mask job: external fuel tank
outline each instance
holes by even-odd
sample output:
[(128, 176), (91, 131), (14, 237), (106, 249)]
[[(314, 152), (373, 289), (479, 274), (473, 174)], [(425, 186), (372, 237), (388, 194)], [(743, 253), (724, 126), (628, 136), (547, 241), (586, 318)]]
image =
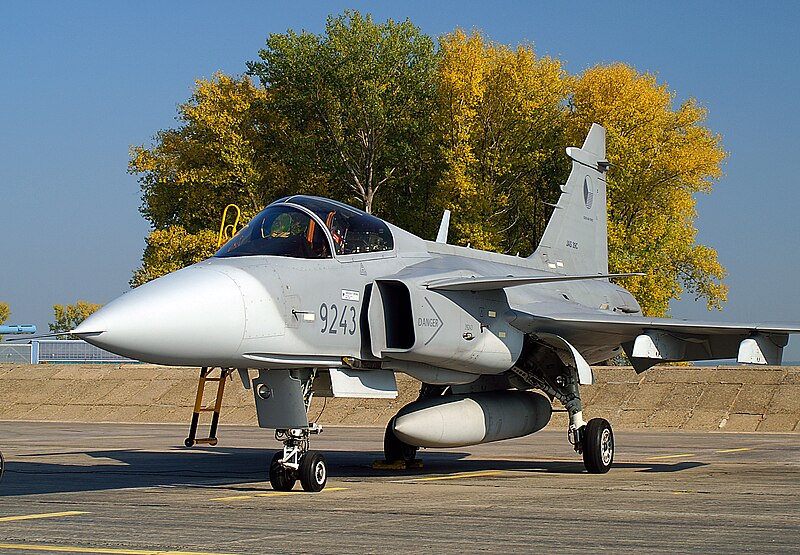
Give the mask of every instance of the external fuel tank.
[(480, 393), (451, 395), (420, 400), (409, 404), (401, 409), (394, 421), (394, 433), (400, 440), (410, 445), (422, 447), (459, 447), (524, 436), (535, 432), (547, 425), (551, 416), (551, 403), (547, 398), (539, 394), (525, 391), (507, 390)]

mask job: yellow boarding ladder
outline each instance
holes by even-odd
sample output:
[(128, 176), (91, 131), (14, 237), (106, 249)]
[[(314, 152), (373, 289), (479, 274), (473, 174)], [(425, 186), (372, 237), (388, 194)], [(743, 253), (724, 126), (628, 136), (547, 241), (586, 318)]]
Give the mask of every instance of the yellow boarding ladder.
[[(186, 447), (191, 447), (197, 444), (208, 444), (212, 446), (217, 445), (217, 439), (216, 435), (226, 380), (231, 374), (234, 369), (227, 369), (219, 368), (220, 373), (218, 377), (209, 377), (216, 368), (202, 367), (200, 374), (196, 398), (189, 434), (184, 443)], [(209, 433), (208, 437), (197, 439), (196, 434), (201, 412), (213, 412)], [(218, 382), (217, 390), (215, 399), (207, 406), (203, 406), (204, 391), (206, 382)]]

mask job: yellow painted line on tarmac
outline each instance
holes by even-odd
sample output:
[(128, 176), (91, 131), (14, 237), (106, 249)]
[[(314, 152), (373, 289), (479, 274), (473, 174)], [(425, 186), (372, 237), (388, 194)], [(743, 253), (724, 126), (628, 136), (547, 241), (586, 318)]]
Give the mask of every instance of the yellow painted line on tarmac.
[(466, 473), (462, 473), (443, 476), (431, 477), (417, 478), (402, 480), (397, 480), (397, 482), (423, 482), (434, 481), (449, 480), (470, 478), (492, 476), (503, 474), (505, 472), (499, 471), (483, 471), (485, 472)]
[(24, 515), (17, 516), (1, 517), (0, 522), (18, 521), (25, 520), (49, 518), (80, 515), (90, 513), (83, 511), (63, 511), (65, 512), (48, 513)]
[(0, 550), (34, 551), (55, 552), (82, 553), (98, 554), (121, 555), (236, 555), (238, 554), (185, 551), (153, 550), (120, 549), (110, 548), (98, 548), (74, 546), (49, 545), (39, 544), (30, 544), (0, 543)]
[[(317, 493), (302, 491), (273, 491), (273, 492), (243, 495), (223, 497), (213, 498), (210, 500), (215, 501), (226, 501), (248, 499), (263, 497), (275, 497), (297, 495), (317, 495)], [(341, 491), (349, 489), (342, 487), (332, 487), (323, 489), (320, 493)]]
[(650, 457), (646, 460), (656, 460), (665, 459), (682, 458), (696, 456), (694, 453), (687, 453), (683, 454), (680, 454), (666, 455)]
[(735, 448), (733, 449), (719, 450), (715, 452), (718, 453), (733, 453), (737, 452), (750, 451), (754, 449), (752, 448)]
[(698, 490), (674, 490), (670, 493), (677, 495), (683, 495), (690, 494), (699, 493)]

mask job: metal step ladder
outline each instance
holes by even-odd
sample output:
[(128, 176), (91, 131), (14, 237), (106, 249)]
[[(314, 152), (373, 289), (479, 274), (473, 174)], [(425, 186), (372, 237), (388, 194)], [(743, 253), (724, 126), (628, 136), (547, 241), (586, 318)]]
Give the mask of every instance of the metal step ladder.
[[(210, 377), (211, 373), (217, 368), (201, 367), (196, 398), (189, 434), (184, 443), (186, 447), (191, 447), (198, 444), (207, 444), (213, 446), (217, 444), (217, 440), (216, 433), (219, 419), (223, 396), (226, 381), (233, 371), (233, 369), (227, 369), (219, 368), (219, 377)], [(197, 438), (196, 435), (201, 412), (213, 412), (209, 434), (206, 438)], [(203, 406), (203, 400), (206, 382), (218, 382), (216, 396), (212, 403), (207, 406)]]

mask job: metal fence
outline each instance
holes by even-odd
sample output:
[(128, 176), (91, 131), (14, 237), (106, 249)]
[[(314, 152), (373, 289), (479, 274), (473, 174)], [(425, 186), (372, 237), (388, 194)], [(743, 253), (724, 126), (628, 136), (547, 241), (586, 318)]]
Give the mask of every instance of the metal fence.
[(28, 344), (0, 343), (0, 363), (22, 363), (26, 364), (31, 362), (31, 354), (32, 346)]
[(82, 340), (32, 340), (29, 362), (33, 364), (46, 363), (122, 363), (139, 362), (109, 352), (94, 346)]

